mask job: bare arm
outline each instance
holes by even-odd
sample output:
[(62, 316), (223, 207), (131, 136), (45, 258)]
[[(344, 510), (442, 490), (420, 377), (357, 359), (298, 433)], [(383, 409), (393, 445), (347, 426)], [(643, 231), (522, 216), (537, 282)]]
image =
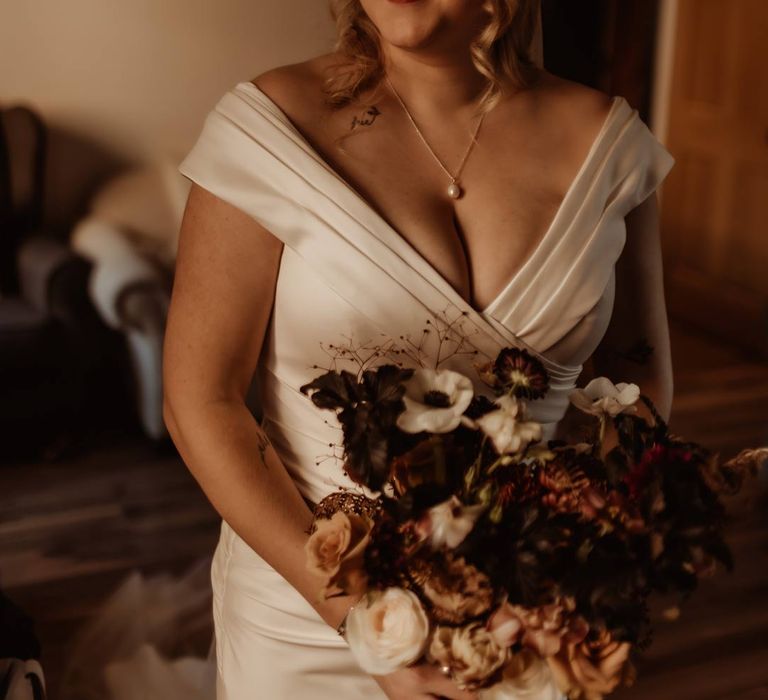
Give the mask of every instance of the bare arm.
[[(249, 216), (197, 185), (193, 185), (182, 222), (175, 278), (164, 344), (164, 417), (171, 436), (186, 464), (215, 508), (244, 541), (296, 588), (334, 629), (338, 626), (355, 600), (346, 595), (322, 601), (317, 597), (323, 582), (306, 571), (304, 548), (312, 514), (279, 458), (244, 401), (258, 360), (273, 304), (282, 243)], [(434, 666), (422, 664), (375, 678), (392, 700), (440, 696), (457, 700), (471, 700), (476, 694), (460, 690)]]
[(244, 541), (290, 582), (314, 607), (328, 624), (336, 628), (354, 600), (344, 597), (321, 602), (317, 597), (322, 583), (306, 571), (304, 549), (312, 513), (244, 401), (259, 358), (274, 299), (282, 243), (248, 215), (195, 184), (191, 189), (181, 228), (175, 277), (164, 344), (164, 416), (168, 430), (184, 461), (215, 508)]
[[(658, 219), (658, 202), (655, 192), (626, 216), (626, 243), (616, 264), (616, 285), (614, 306), (612, 316), (603, 338), (590, 359), (586, 363), (578, 384), (582, 386), (596, 376), (606, 376), (614, 382), (629, 382), (638, 384), (642, 392), (650, 398), (663, 418), (669, 421), (673, 394), (673, 378), (669, 330), (663, 284), (663, 271)], [(570, 405), (558, 429), (558, 437), (576, 441), (593, 432), (595, 421)], [(615, 444), (615, 436), (608, 438), (604, 446), (606, 451)], [(650, 416), (643, 406), (638, 405), (642, 415)]]
[[(193, 185), (182, 222), (175, 278), (164, 344), (164, 417), (171, 436), (186, 464), (215, 508), (244, 541), (296, 588), (334, 629), (338, 626), (355, 600), (345, 595), (323, 602), (317, 597), (323, 582), (306, 571), (304, 548), (311, 519), (310, 511), (285, 468), (244, 401), (258, 360), (273, 304), (282, 243), (249, 216), (197, 185)], [(393, 700), (440, 696), (457, 700), (471, 700), (476, 694), (460, 690), (435, 667), (422, 664), (374, 678)]]
[(593, 357), (594, 368), (597, 375), (606, 375), (615, 382), (623, 381), (637, 383), (644, 394), (648, 395), (663, 418), (669, 421), (673, 396), (673, 375), (669, 327), (664, 292), (662, 254), (658, 218), (658, 201), (655, 192), (626, 216), (626, 244), (616, 265), (616, 291), (613, 315), (606, 332)]

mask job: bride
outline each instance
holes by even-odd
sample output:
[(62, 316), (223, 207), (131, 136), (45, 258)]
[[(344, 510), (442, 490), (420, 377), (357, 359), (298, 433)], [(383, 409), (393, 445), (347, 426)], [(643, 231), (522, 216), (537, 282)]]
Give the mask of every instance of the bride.
[[(377, 678), (358, 669), (339, 629), (354, 598), (318, 599), (321, 582), (306, 571), (304, 549), (314, 503), (340, 487), (352, 487), (334, 453), (339, 429), (297, 389), (333, 361), (333, 347), (390, 337), (419, 337), (427, 320), (457, 314), (488, 350), (514, 344), (538, 355), (551, 375), (551, 391), (532, 407), (532, 418), (544, 424), (544, 440), (565, 434), (568, 396), (590, 357), (605, 374), (640, 384), (666, 418), (671, 404), (671, 369), (654, 190), (675, 162), (626, 101), (550, 75), (531, 56), (539, 10), (536, 0), (331, 0), (339, 37), (333, 53), (266, 72), (227, 91), (209, 114), (200, 137), (179, 168), (193, 183), (184, 217), (164, 351), (165, 420), (182, 457), (223, 520), (212, 568), (218, 698), (407, 699), (476, 697), (432, 666), (420, 665)], [(245, 400), (253, 375), (257, 375), (264, 420), (256, 422)], [(457, 354), (446, 366), (465, 370), (469, 360)], [(653, 351), (639, 358), (637, 344)]]

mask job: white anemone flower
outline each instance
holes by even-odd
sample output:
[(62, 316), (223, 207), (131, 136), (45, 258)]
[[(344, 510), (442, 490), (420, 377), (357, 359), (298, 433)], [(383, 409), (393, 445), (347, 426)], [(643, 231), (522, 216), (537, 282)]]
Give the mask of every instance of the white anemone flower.
[(492, 441), (495, 449), (498, 454), (516, 453), (524, 450), (530, 442), (540, 440), (542, 432), (541, 426), (538, 422), (524, 420), (518, 399), (513, 396), (505, 395), (495, 401), (499, 408), (476, 419), (475, 423)]
[(398, 416), (397, 425), (403, 432), (414, 433), (425, 431), (433, 433), (447, 433), (455, 429), (462, 421), (462, 415), (471, 402), (474, 392), (471, 380), (463, 374), (449, 370), (438, 370), (423, 368), (415, 370), (410, 379), (404, 382), (405, 392), (403, 399), (406, 409)]
[(570, 402), (584, 412), (590, 414), (598, 416), (605, 415), (615, 416), (621, 413), (635, 413), (637, 409), (636, 403), (640, 394), (640, 388), (635, 384), (622, 382), (615, 385), (605, 376), (592, 379), (583, 389), (574, 389), (569, 395)]

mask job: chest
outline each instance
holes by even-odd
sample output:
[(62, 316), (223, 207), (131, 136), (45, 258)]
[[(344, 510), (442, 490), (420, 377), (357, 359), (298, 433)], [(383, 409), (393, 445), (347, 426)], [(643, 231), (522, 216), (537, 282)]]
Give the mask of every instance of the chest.
[[(409, 121), (388, 111), (366, 121), (358, 111), (347, 110), (318, 120), (306, 120), (300, 128), (325, 160), (428, 264), (477, 310), (488, 308), (550, 232), (554, 219), (586, 153), (564, 132), (521, 120), (511, 129), (503, 118), (486, 119), (459, 177), (464, 194), (456, 201), (446, 195), (450, 178)], [(450, 173), (455, 171), (469, 145), (469, 134), (451, 124), (434, 129), (430, 144)]]

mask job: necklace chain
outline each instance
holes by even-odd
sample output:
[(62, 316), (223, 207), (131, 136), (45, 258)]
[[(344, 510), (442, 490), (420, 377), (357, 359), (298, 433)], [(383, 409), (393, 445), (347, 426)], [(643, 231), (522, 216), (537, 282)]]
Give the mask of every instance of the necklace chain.
[(451, 180), (451, 184), (448, 188), (448, 195), (455, 199), (462, 195), (462, 191), (458, 184), (460, 175), (469, 156), (473, 147), (477, 142), (477, 137), (485, 115), (485, 112), (479, 117), (468, 147), (460, 163), (455, 175), (451, 173), (429, 143), (419, 127), (399, 94), (390, 81), (389, 76), (385, 74), (385, 78), (391, 90), (400, 104), (420, 138), (439, 165)]

